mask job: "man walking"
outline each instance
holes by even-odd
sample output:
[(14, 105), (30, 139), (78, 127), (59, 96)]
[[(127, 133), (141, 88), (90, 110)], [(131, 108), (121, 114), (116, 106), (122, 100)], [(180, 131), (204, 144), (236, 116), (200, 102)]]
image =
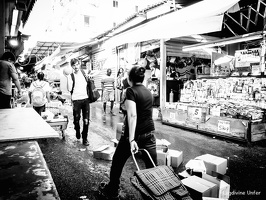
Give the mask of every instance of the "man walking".
[(18, 78), (18, 74), (16, 69), (14, 65), (16, 59), (14, 54), (10, 52), (6, 52), (2, 55), (2, 59), (0, 61), (0, 109), (9, 108), (11, 108), (12, 85), (12, 80), (18, 90), (18, 97), (22, 96), (21, 95), (21, 88), (20, 83)]
[(103, 107), (104, 115), (106, 115), (106, 105), (109, 100), (111, 103), (110, 109), (110, 113), (112, 116), (116, 116), (115, 115), (113, 111), (114, 102), (115, 96), (115, 80), (112, 76), (111, 78), (112, 70), (109, 68), (108, 67), (106, 76), (103, 77), (101, 81), (102, 91), (103, 103)]
[[(74, 124), (74, 128), (76, 132), (76, 138), (79, 140), (82, 134), (83, 145), (88, 146), (89, 144), (87, 137), (88, 137), (88, 131), (90, 116), (90, 105), (87, 92), (87, 78), (83, 70), (82, 72), (81, 65), (78, 59), (74, 58), (75, 59), (71, 59), (70, 63), (75, 73), (71, 73), (70, 76), (67, 76), (67, 87), (68, 91), (70, 91), (72, 98), (73, 110)], [(80, 123), (81, 113), (82, 111), (83, 123), (83, 129), (81, 133), (80, 131)]]

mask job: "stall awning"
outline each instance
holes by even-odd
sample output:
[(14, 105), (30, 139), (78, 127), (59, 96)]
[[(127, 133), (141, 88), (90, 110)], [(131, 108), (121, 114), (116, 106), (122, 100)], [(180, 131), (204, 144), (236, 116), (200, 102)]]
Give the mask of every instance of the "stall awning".
[(196, 34), (201, 34), (214, 32), (221, 31), (222, 27), (223, 18), (223, 14), (239, 2), (239, 0), (205, 0), (182, 9), (178, 10), (174, 12), (163, 16), (125, 32), (117, 35), (106, 41), (106, 45), (115, 46), (121, 45), (127, 43), (132, 43), (145, 41), (155, 39), (167, 39)]

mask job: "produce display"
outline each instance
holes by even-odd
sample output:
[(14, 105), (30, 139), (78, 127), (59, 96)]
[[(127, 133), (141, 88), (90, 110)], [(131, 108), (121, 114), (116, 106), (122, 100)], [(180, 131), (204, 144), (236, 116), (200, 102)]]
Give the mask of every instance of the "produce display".
[(230, 117), (240, 119), (262, 120), (264, 117), (264, 111), (266, 108), (266, 79), (262, 78), (250, 77), (229, 77), (231, 78), (207, 79), (202, 79), (187, 81), (184, 85), (184, 87), (181, 91), (181, 95), (180, 102), (188, 103), (192, 105), (195, 104), (201, 104), (205, 106), (209, 107), (211, 115)]

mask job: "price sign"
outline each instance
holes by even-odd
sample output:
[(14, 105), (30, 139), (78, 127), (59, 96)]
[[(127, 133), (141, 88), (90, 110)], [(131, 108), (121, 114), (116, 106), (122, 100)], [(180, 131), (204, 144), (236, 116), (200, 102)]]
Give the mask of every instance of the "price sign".
[(174, 112), (170, 112), (170, 118), (171, 120), (175, 120), (175, 113)]
[(213, 116), (220, 116), (221, 111), (221, 107), (219, 106), (215, 106), (210, 109), (210, 114)]
[(185, 110), (186, 112), (187, 108), (187, 105), (181, 104), (177, 104), (176, 109), (179, 110)]
[(195, 121), (199, 121), (198, 122), (202, 120), (202, 108), (198, 107), (188, 107), (188, 114), (189, 120)]
[(230, 133), (230, 122), (229, 121), (219, 120), (218, 121), (218, 130), (219, 132)]

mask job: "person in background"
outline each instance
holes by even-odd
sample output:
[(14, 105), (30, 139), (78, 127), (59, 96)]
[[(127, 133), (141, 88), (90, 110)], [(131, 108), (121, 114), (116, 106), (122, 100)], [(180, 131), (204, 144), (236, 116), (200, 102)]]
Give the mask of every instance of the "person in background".
[(117, 75), (117, 86), (116, 86), (119, 91), (119, 95), (120, 99), (119, 98), (120, 102), (119, 113), (122, 113), (121, 105), (123, 92), (123, 83), (122, 83), (124, 76), (124, 70), (123, 68), (119, 68)]
[(122, 88), (122, 80), (124, 76), (124, 69), (123, 68), (119, 68), (117, 75), (117, 87), (116, 85), (117, 89), (121, 90)]
[[(73, 109), (73, 118), (74, 128), (76, 132), (76, 138), (79, 140), (82, 134), (83, 145), (88, 146), (89, 144), (87, 137), (88, 137), (88, 132), (90, 117), (90, 105), (87, 92), (87, 81), (85, 77), (85, 72), (83, 76), (83, 74), (81, 70), (81, 65), (78, 59), (75, 58), (71, 59), (70, 64), (74, 71), (70, 76), (65, 74), (67, 77), (67, 88), (68, 90), (71, 94)], [(83, 129), (81, 133), (80, 132), (80, 123), (81, 113), (82, 111), (83, 123)]]
[(37, 75), (37, 80), (31, 83), (31, 84), (28, 91), (29, 97), (29, 103), (33, 105), (34, 110), (35, 110), (40, 116), (42, 112), (45, 112), (45, 106), (48, 101), (49, 104), (50, 100), (50, 93), (51, 89), (48, 82), (44, 80), (44, 73), (42, 72), (38, 72)]
[(150, 63), (151, 75), (151, 79), (160, 79), (160, 71), (159, 66), (157, 60), (154, 61)]
[[(110, 179), (109, 183), (102, 182), (99, 187), (100, 194), (108, 199), (119, 199), (119, 187), (121, 174), (124, 166), (127, 160), (131, 155), (131, 153), (138, 153), (139, 148), (143, 148), (147, 150), (150, 154), (155, 164), (157, 164), (156, 141), (155, 137), (153, 133), (155, 129), (154, 122), (152, 118), (152, 113), (153, 97), (150, 91), (142, 84), (145, 76), (145, 68), (138, 66), (133, 66), (129, 72), (128, 81), (131, 87), (128, 87), (126, 91), (126, 99), (125, 103), (126, 107), (126, 115), (124, 123), (125, 128), (123, 133), (116, 148), (113, 158), (110, 173)], [(146, 168), (152, 168), (153, 166), (150, 160), (146, 154), (142, 154), (145, 164)]]
[(0, 109), (9, 108), (11, 108), (12, 85), (12, 80), (15, 85), (18, 91), (17, 90), (18, 99), (21, 95), (21, 88), (20, 83), (18, 78), (18, 74), (14, 64), (16, 60), (15, 55), (11, 52), (5, 52), (2, 56), (1, 60), (0, 61)]
[(101, 81), (102, 91), (103, 103), (103, 107), (104, 115), (106, 115), (106, 105), (109, 100), (111, 103), (110, 109), (110, 113), (112, 116), (116, 116), (115, 115), (113, 111), (115, 95), (115, 80), (112, 76), (111, 78), (112, 70), (109, 68), (108, 67), (106, 76), (103, 77)]

